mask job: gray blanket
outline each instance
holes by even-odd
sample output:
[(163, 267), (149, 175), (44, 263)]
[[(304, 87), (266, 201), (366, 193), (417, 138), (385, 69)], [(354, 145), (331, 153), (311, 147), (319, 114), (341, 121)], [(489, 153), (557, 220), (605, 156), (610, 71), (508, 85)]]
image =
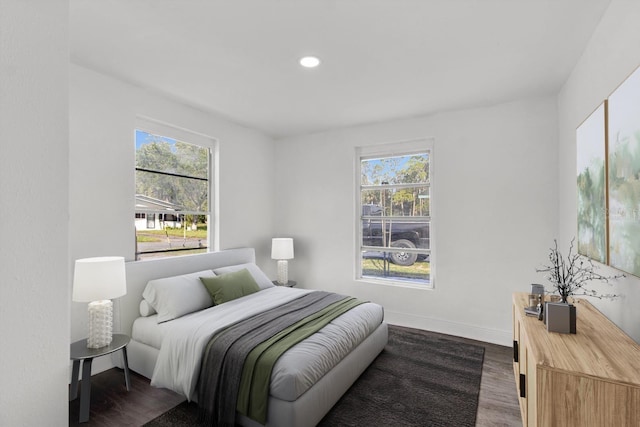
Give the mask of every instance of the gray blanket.
[(346, 298), (342, 295), (320, 291), (315, 291), (280, 306), (239, 322), (214, 335), (207, 346), (203, 357), (198, 385), (198, 400), (202, 417), (207, 425), (234, 427), (238, 391), (245, 357), (257, 345), (312, 314)]

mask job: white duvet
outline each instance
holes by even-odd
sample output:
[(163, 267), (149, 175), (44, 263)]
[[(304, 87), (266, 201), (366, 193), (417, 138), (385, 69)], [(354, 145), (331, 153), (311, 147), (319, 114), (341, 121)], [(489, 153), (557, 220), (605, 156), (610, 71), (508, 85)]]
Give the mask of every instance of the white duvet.
[[(171, 327), (164, 336), (151, 382), (153, 386), (168, 388), (182, 394), (190, 400), (196, 399), (196, 388), (201, 362), (202, 353), (211, 336), (227, 326), (298, 297), (310, 290), (282, 287), (273, 287), (199, 312), (190, 314), (171, 321)], [(282, 400), (294, 401), (367, 337), (383, 321), (383, 310), (378, 304), (366, 303), (358, 306), (334, 320), (317, 333), (288, 350), (277, 362), (272, 373), (270, 394)]]

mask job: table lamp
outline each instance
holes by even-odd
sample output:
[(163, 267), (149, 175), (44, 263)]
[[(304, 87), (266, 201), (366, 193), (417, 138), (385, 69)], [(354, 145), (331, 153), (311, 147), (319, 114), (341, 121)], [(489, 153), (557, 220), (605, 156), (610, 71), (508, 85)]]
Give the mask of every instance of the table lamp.
[(294, 255), (293, 238), (272, 238), (272, 247), (271, 258), (278, 260), (277, 265), (277, 280), (280, 285), (286, 285), (288, 282), (288, 259), (293, 259)]
[(111, 299), (126, 295), (126, 278), (124, 257), (95, 257), (76, 260), (75, 265), (72, 300), (78, 302), (88, 302), (89, 326), (89, 334), (87, 342), (87, 348), (99, 348), (109, 345), (112, 341), (113, 307)]

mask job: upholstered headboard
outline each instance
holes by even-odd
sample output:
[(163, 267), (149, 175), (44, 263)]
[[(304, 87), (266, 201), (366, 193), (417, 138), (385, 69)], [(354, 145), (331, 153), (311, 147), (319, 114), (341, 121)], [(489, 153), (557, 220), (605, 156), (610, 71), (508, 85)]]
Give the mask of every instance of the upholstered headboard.
[(114, 330), (131, 335), (133, 322), (139, 315), (139, 306), (142, 299), (142, 294), (149, 280), (222, 267), (232, 265), (255, 262), (255, 250), (251, 248), (239, 248), (194, 255), (130, 262), (126, 262), (127, 294), (114, 301)]

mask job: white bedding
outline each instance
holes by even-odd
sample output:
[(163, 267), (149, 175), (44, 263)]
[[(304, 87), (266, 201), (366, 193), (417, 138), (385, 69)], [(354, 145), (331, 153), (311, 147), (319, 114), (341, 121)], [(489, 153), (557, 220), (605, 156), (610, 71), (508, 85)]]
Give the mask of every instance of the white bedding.
[(165, 322), (158, 324), (157, 319), (157, 314), (146, 317), (140, 317), (135, 320), (132, 329), (132, 338), (137, 341), (157, 349), (160, 349), (163, 339), (167, 332), (171, 327), (171, 322)]
[[(162, 342), (151, 382), (155, 386), (168, 388), (182, 394), (190, 400), (196, 399), (196, 386), (203, 350), (212, 335), (223, 328), (243, 319), (296, 298), (310, 290), (280, 287), (274, 287), (158, 325), (153, 326), (152, 320), (137, 320), (133, 336), (135, 340), (146, 340), (149, 345), (161, 338)], [(278, 361), (273, 370), (270, 394), (282, 400), (294, 401), (330, 370), (347, 354), (367, 337), (383, 321), (383, 309), (377, 304), (365, 303), (337, 318), (320, 331), (290, 349)]]

